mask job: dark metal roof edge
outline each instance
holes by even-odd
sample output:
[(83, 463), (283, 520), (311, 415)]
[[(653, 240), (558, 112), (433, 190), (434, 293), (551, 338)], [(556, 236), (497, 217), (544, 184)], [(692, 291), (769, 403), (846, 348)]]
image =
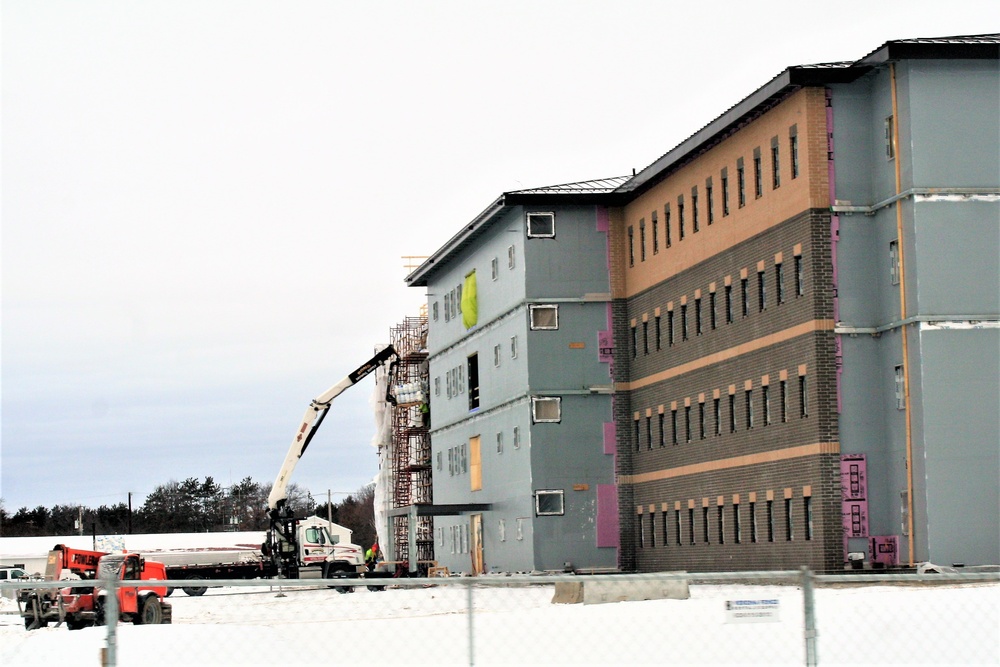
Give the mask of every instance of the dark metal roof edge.
[[(874, 65), (906, 59), (1000, 59), (1000, 42), (983, 42), (959, 41), (961, 37), (955, 38), (929, 38), (925, 40), (895, 40), (887, 42), (855, 63), (859, 65)], [(952, 39), (957, 41), (942, 41)]]
[(427, 285), (427, 278), (440, 262), (449, 256), (453, 251), (462, 246), (465, 241), (493, 218), (499, 212), (505, 207), (505, 199), (502, 194), (460, 231), (449, 240), (404, 279), (408, 286), (419, 287)]
[(535, 193), (525, 192), (509, 192), (504, 195), (505, 202), (509, 205), (537, 205), (552, 204), (613, 205), (621, 200), (621, 196), (616, 190), (603, 192), (539, 192)]

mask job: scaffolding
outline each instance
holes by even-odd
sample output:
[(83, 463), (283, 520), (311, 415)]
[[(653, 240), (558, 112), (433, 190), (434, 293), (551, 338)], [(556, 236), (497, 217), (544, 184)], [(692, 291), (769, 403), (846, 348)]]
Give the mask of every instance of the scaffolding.
[[(390, 331), (390, 339), (399, 356), (391, 391), (396, 399), (396, 405), (392, 408), (391, 487), (390, 507), (396, 509), (418, 504), (432, 504), (432, 473), (429, 428), (429, 377), (427, 343), (428, 321), (425, 314), (419, 317), (409, 317)], [(433, 517), (421, 516), (416, 519), (416, 561), (434, 561)], [(394, 516), (392, 526), (395, 559), (405, 561), (410, 561), (409, 516)]]

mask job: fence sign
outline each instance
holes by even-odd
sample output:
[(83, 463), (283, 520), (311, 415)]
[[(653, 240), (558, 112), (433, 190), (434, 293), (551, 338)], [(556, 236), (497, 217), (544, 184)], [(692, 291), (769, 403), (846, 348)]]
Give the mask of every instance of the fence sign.
[(746, 623), (779, 622), (779, 599), (760, 599), (758, 600), (729, 600), (725, 601), (726, 623)]

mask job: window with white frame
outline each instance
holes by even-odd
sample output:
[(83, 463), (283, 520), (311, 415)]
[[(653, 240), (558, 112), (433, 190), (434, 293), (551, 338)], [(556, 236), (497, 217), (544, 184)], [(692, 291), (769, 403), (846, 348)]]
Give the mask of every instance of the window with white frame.
[(499, 541), (503, 542), (506, 541), (505, 519), (499, 519), (498, 524), (498, 533)]
[(496, 435), (496, 447), (497, 453), (503, 453), (503, 433), (499, 431)]
[(904, 369), (902, 365), (898, 365), (894, 367), (894, 379), (896, 406), (898, 410), (905, 410), (905, 384)]
[(492, 280), (497, 281), (499, 272), (498, 263), (498, 258), (494, 257), (491, 261), (491, 276)]
[(499, 367), (501, 363), (501, 346), (502, 345), (498, 344), (494, 346), (494, 366)]
[(564, 515), (565, 511), (564, 506), (564, 494), (563, 490), (537, 490), (535, 493), (535, 506), (537, 516), (551, 516)]
[(518, 426), (513, 426), (513, 445), (514, 449), (518, 449), (520, 446), (520, 432)]
[(534, 423), (547, 423), (560, 422), (561, 418), (561, 397), (548, 397), (536, 396), (531, 398), (532, 414), (532, 419)]
[(434, 392), (436, 396), (440, 396), (440, 391), (441, 385), (440, 378), (439, 376), (434, 378)]
[(555, 214), (552, 212), (530, 212), (526, 214), (527, 234), (528, 238), (555, 238)]
[(522, 518), (516, 518), (516, 538), (518, 541), (522, 541), (524, 537), (523, 525), (524, 519)]
[(510, 337), (510, 355), (512, 359), (517, 358), (518, 351), (517, 342), (517, 336), (515, 335)]
[(559, 328), (558, 315), (558, 306), (554, 304), (529, 304), (530, 326), (531, 330), (555, 330)]
[(436, 301), (432, 303), (432, 317), (434, 321), (438, 321), (439, 317), (439, 303)]
[(443, 452), (439, 451), (436, 458), (437, 460), (437, 469), (439, 470), (443, 470)]
[(508, 269), (514, 269), (515, 265), (515, 246), (511, 244), (508, 248)]
[(897, 239), (889, 242), (890, 268), (890, 277), (892, 285), (898, 285), (900, 281), (899, 260), (899, 245)]

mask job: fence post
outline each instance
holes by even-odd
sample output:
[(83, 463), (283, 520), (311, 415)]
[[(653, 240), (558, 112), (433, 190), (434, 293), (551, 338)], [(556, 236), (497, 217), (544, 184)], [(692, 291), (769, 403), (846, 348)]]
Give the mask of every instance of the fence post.
[(467, 586), (468, 634), (468, 658), (470, 667), (474, 666), (474, 624), (473, 601), (473, 588), (471, 578), (468, 579)]
[(805, 663), (807, 667), (814, 667), (818, 665), (817, 644), (818, 633), (815, 626), (815, 608), (813, 582), (813, 575), (807, 566), (801, 566), (804, 612), (804, 633), (806, 657)]
[(119, 614), (117, 595), (118, 581), (115, 572), (109, 572), (107, 577), (104, 581), (105, 592), (104, 611), (104, 619), (107, 629), (106, 648), (104, 654), (103, 667), (115, 667), (117, 663), (117, 636), (116, 631)]

